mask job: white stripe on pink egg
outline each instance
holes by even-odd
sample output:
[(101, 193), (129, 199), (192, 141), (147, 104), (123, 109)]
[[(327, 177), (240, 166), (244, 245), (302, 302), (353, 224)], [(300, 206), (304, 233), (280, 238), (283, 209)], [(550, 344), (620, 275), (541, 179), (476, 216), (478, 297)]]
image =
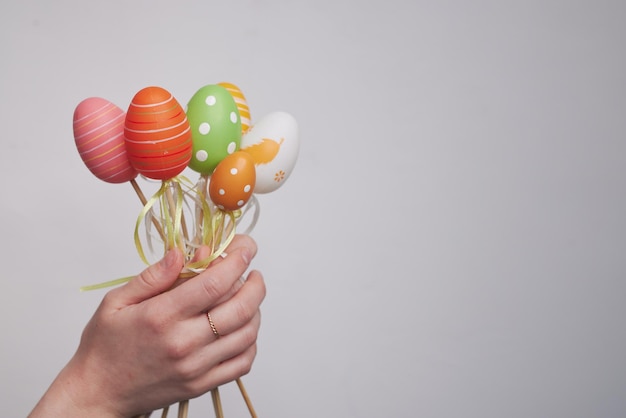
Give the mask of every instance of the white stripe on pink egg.
[(84, 136), (88, 135), (94, 132), (102, 129), (107, 126), (115, 123), (119, 123), (123, 124), (125, 115), (123, 113), (103, 123), (97, 124), (94, 128), (90, 130), (85, 132), (81, 132), (81, 128), (85, 127), (85, 128), (94, 122), (99, 118), (106, 116), (107, 114), (103, 113), (86, 122), (84, 125), (76, 129), (75, 135), (75, 139), (80, 139)]
[[(103, 105), (99, 108), (76, 119), (74, 121), (75, 126), (79, 124), (83, 120), (95, 114), (99, 114), (102, 113), (103, 109), (110, 108), (108, 109), (113, 110), (117, 107), (116, 106), (109, 102), (103, 102)], [(88, 100), (92, 100), (90, 99), (85, 99)]]

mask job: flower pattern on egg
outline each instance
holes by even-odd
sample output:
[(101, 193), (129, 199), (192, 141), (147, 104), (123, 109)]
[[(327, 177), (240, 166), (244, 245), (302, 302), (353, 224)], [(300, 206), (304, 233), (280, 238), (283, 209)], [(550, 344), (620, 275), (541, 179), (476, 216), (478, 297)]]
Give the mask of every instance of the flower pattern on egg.
[(276, 182), (280, 182), (280, 181), (284, 180), (285, 176), (285, 172), (283, 170), (279, 170), (275, 175), (274, 179)]

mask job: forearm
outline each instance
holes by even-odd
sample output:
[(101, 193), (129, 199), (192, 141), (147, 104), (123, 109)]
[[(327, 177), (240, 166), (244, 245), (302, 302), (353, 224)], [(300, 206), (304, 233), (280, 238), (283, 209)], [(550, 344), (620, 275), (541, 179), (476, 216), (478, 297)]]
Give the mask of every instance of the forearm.
[(48, 389), (28, 416), (28, 418), (61, 418), (84, 417), (115, 418), (122, 418), (122, 416), (116, 413), (105, 397), (97, 393), (97, 389), (83, 378), (74, 364), (71, 361), (58, 375)]

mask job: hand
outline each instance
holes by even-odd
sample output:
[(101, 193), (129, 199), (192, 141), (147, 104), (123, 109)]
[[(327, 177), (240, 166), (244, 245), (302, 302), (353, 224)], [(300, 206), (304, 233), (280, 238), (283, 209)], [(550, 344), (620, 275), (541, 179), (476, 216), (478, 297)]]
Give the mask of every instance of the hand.
[[(161, 261), (151, 266), (125, 285), (109, 291), (85, 328), (77, 351), (30, 415), (31, 418), (64, 416), (128, 417), (158, 409), (182, 400), (196, 397), (220, 385), (231, 381), (249, 372), (256, 353), (256, 341), (260, 324), (260, 305), (265, 295), (265, 286), (260, 272), (252, 271), (245, 282), (240, 280), (256, 251), (256, 245), (250, 237), (237, 235), (227, 250), (228, 256), (216, 260), (201, 274), (173, 287), (184, 261), (180, 250), (170, 250)], [(219, 340), (213, 333), (206, 314), (208, 310), (220, 336)]]

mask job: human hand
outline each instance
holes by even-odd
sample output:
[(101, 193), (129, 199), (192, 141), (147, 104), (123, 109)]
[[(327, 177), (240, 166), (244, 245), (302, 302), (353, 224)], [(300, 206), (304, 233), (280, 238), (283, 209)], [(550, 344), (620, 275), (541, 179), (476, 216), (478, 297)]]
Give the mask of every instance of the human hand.
[[(256, 244), (247, 236), (237, 235), (227, 250), (228, 256), (216, 260), (202, 273), (173, 287), (183, 266), (183, 256), (179, 250), (170, 250), (161, 261), (149, 267), (125, 285), (109, 291), (85, 328), (77, 351), (31, 414), (30, 418), (64, 416), (128, 417), (158, 409), (182, 400), (196, 397), (220, 385), (231, 381), (249, 372), (256, 353), (256, 341), (260, 324), (260, 305), (265, 295), (265, 286), (260, 272), (252, 271), (245, 282), (240, 280), (256, 251)], [(213, 333), (206, 314), (207, 310), (220, 335), (219, 339)]]

